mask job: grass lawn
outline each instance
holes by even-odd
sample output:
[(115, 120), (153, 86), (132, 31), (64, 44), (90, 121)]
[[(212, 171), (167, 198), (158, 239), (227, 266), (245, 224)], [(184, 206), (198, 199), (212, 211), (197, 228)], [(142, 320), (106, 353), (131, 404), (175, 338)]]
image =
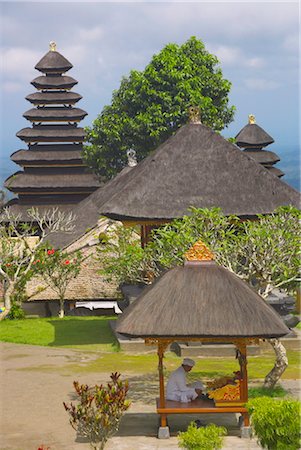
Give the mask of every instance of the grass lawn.
[(84, 350), (110, 352), (118, 350), (118, 343), (110, 329), (109, 324), (109, 320), (114, 320), (116, 317), (101, 317), (89, 316), (87, 317), (65, 317), (64, 319), (54, 318), (45, 318), (17, 320), (5, 320), (0, 322), (0, 341), (45, 346), (76, 348)]
[[(5, 320), (0, 322), (0, 341), (45, 346), (72, 348), (98, 353), (93, 359), (79, 365), (70, 363), (59, 370), (70, 373), (77, 371), (81, 373), (98, 372), (110, 372), (118, 370), (122, 373), (128, 372), (140, 374), (145, 373), (156, 374), (158, 362), (157, 354), (127, 354), (123, 352), (118, 352), (118, 344), (109, 326), (109, 320), (115, 320), (115, 317), (97, 317), (89, 316), (85, 317), (46, 318), (18, 320)], [(196, 366), (191, 374), (191, 378), (210, 378), (221, 375), (229, 374), (238, 369), (238, 362), (232, 357), (196, 358)], [(257, 356), (249, 356), (248, 361), (249, 379), (263, 379), (274, 365), (275, 359), (274, 353), (272, 349), (264, 354)], [(300, 356), (298, 351), (287, 350), (289, 365), (282, 377), (284, 379), (300, 379)], [(166, 369), (166, 374), (178, 367), (181, 359), (171, 352), (167, 352), (164, 361), (164, 365)]]

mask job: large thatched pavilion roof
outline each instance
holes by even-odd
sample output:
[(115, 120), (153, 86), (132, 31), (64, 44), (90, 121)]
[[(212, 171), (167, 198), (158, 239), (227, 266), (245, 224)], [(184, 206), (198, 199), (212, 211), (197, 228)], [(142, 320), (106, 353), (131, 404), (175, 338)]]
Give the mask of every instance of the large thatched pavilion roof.
[(290, 204), (298, 206), (300, 199), (299, 193), (290, 186), (280, 180), (238, 148), (208, 127), (200, 123), (190, 123), (182, 127), (153, 153), (134, 167), (125, 181), (121, 189), (117, 189), (107, 202), (102, 205), (98, 212), (113, 219), (138, 221), (155, 219), (164, 220), (182, 217), (186, 214), (189, 206), (203, 208), (220, 207), (225, 215), (232, 214), (246, 217), (273, 212), (277, 207)]
[(116, 331), (122, 334), (134, 337), (173, 338), (183, 339), (188, 338), (258, 338), (280, 337), (288, 334), (289, 330), (278, 315), (250, 286), (228, 270), (212, 261), (188, 261), (182, 266), (169, 270), (152, 285), (142, 292), (136, 301), (129, 306), (118, 321)]

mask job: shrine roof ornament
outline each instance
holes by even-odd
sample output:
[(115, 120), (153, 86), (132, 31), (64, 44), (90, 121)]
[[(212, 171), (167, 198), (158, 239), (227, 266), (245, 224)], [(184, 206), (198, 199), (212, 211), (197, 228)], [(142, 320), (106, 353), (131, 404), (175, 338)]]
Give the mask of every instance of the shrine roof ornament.
[(199, 239), (184, 255), (185, 259), (187, 262), (194, 261), (213, 261), (214, 259), (214, 255), (204, 243), (200, 240)]

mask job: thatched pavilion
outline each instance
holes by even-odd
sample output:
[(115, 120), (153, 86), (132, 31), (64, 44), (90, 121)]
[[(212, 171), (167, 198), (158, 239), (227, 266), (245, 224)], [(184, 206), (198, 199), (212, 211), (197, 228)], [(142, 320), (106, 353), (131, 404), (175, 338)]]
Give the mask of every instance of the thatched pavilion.
[[(247, 356), (247, 345), (259, 342), (259, 339), (278, 338), (287, 334), (289, 330), (278, 315), (251, 287), (225, 268), (216, 264), (210, 251), (201, 243), (197, 243), (186, 255), (187, 262), (182, 266), (169, 270), (152, 285), (145, 290), (135, 302), (130, 305), (117, 322), (116, 331), (130, 337), (143, 337), (146, 343), (158, 344), (160, 397), (157, 402), (157, 412), (161, 417), (161, 437), (167, 425), (166, 418), (168, 414), (195, 413), (221, 413), (234, 412), (243, 414), (244, 427), (249, 427), (249, 419), (245, 405), (248, 399)], [(191, 341), (225, 343), (233, 343), (237, 349), (237, 355), (240, 366), (239, 396), (232, 400), (215, 402), (208, 400), (196, 399), (189, 403), (183, 403), (165, 400), (163, 370), (163, 361), (164, 353), (169, 344), (178, 340), (187, 342)]]
[(134, 167), (125, 169), (113, 179), (98, 189), (74, 209), (78, 219), (79, 226), (72, 237), (59, 236), (57, 241), (64, 246), (81, 236), (87, 227), (95, 226), (100, 215), (104, 215), (112, 219), (121, 221), (127, 225), (141, 225), (142, 243), (146, 242), (150, 229), (174, 219), (183, 217), (190, 206), (202, 208), (220, 207), (225, 215), (234, 214), (246, 219), (261, 214), (270, 214), (279, 206), (288, 205), (299, 206), (300, 196), (296, 190), (281, 180), (243, 151), (210, 128), (202, 124), (199, 118), (191, 115), (190, 123), (183, 126), (172, 136), (163, 143), (151, 154)]

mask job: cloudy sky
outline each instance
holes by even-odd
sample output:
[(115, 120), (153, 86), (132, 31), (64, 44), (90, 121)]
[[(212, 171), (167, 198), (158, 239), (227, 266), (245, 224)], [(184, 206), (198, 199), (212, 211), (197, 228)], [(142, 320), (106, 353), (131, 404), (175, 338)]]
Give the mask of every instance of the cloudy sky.
[(202, 2), (77, 2), (11, 1), (0, 2), (1, 66), (1, 102), (0, 183), (19, 168), (9, 161), (10, 154), (19, 149), (26, 147), (14, 134), (22, 128), (31, 125), (21, 116), (31, 106), (23, 97), (35, 91), (30, 81), (40, 74), (33, 67), (48, 50), (48, 45), (51, 40), (57, 41), (57, 49), (75, 66), (68, 73), (80, 82), (73, 90), (84, 97), (77, 105), (89, 113), (82, 125), (90, 125), (105, 105), (110, 102), (112, 91), (118, 87), (122, 76), (127, 75), (131, 69), (143, 70), (153, 55), (158, 52), (169, 42), (181, 44), (193, 35), (203, 40), (208, 50), (218, 56), (225, 77), (232, 82), (230, 101), (237, 109), (234, 122), (222, 132), (225, 137), (234, 136), (246, 124), (249, 112), (255, 114), (257, 121), (276, 141), (268, 148), (281, 156), (281, 162), (276, 165), (286, 173), (285, 181), (298, 188), (299, 166), (299, 137), (298, 70), (299, 2), (252, 1), (248, 2)]

